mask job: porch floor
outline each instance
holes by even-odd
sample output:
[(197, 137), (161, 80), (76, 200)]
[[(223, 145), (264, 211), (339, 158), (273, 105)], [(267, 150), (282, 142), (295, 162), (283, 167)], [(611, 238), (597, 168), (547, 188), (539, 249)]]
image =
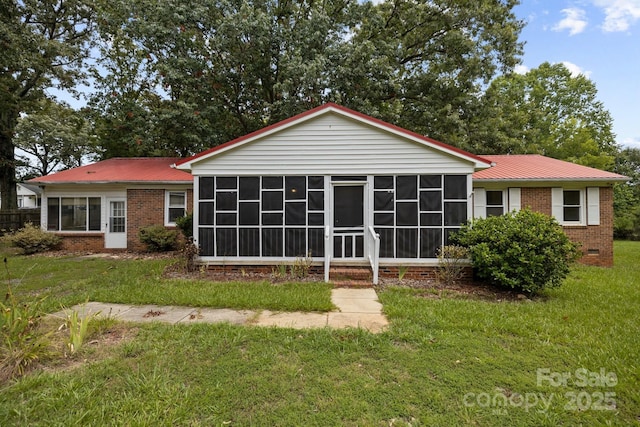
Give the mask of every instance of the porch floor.
[[(382, 311), (382, 307), (373, 288), (359, 289), (336, 288), (332, 290), (331, 300), (338, 309), (329, 313), (281, 312), (241, 310), (149, 305), (136, 306), (132, 305), (92, 302), (71, 307), (72, 310), (88, 314), (100, 312), (101, 316), (110, 316), (122, 321), (141, 322), (149, 322), (156, 321), (175, 324), (210, 323), (228, 322), (233, 324), (280, 327), (299, 329), (328, 327), (333, 328), (362, 328), (374, 333), (383, 332), (389, 324)], [(57, 312), (51, 316), (65, 317), (65, 312)]]

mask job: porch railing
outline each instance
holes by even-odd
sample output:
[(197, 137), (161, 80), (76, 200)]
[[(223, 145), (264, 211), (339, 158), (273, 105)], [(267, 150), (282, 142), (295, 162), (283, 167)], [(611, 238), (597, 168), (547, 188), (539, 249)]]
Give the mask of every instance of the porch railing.
[(373, 227), (369, 225), (367, 234), (368, 238), (367, 251), (367, 256), (371, 265), (373, 276), (373, 284), (378, 285), (379, 256), (380, 250), (380, 237), (378, 233), (376, 233)]
[(331, 228), (328, 224), (325, 228), (325, 256), (324, 263), (325, 261), (324, 272), (324, 278), (325, 282), (329, 282), (329, 276), (331, 256), (332, 245), (331, 244)]

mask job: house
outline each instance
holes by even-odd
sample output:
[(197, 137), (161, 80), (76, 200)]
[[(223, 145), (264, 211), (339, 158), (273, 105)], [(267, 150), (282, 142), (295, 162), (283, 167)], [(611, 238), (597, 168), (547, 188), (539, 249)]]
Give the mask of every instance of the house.
[[(40, 188), (36, 185), (23, 183), (17, 183), (16, 186), (17, 198), (17, 202), (18, 208), (23, 209), (31, 209), (40, 207), (41, 199), (41, 192)], [(1, 205), (1, 198), (0, 200), (0, 207)]]
[(500, 215), (506, 212), (528, 207), (535, 211), (554, 216), (571, 240), (580, 243), (583, 254), (580, 262), (591, 265), (613, 266), (613, 183), (627, 181), (628, 177), (539, 155), (486, 155), (482, 156), (493, 163), (492, 167), (473, 174), (474, 198), (474, 218), (480, 218), (492, 215)]
[(40, 207), (41, 201), (41, 191), (39, 187), (35, 185), (31, 184), (22, 183), (18, 183), (16, 188), (17, 192), (17, 196), (18, 208), (24, 208), (28, 209)]
[[(626, 177), (540, 156), (478, 156), (334, 104), (327, 104), (185, 159), (114, 159), (33, 180), (44, 186), (43, 225), (74, 240), (72, 246), (92, 236), (94, 247), (138, 249), (137, 230), (143, 225), (159, 222), (171, 227), (171, 216), (193, 208), (194, 238), (200, 249), (200, 261), (212, 268), (270, 271), (275, 266), (309, 258), (317, 272), (323, 272), (328, 281), (331, 266), (370, 267), (375, 281), (378, 274), (398, 276), (399, 271), (407, 271), (407, 277), (430, 277), (437, 263), (436, 252), (466, 220), (528, 207), (556, 216), (573, 239), (583, 242), (586, 262), (599, 265), (612, 264), (612, 184)], [(114, 223), (124, 235), (116, 246), (109, 238)], [(76, 208), (90, 212), (88, 216), (75, 212)]]
[(169, 167), (180, 159), (174, 158), (115, 158), (33, 179), (28, 182), (37, 185), (42, 189), (41, 227), (63, 236), (63, 249), (77, 251), (132, 250), (143, 250), (147, 248), (138, 240), (138, 232), (140, 228), (150, 225), (163, 224), (168, 227), (175, 227), (175, 219), (184, 215), (192, 204), (193, 190), (192, 176), (188, 173)]

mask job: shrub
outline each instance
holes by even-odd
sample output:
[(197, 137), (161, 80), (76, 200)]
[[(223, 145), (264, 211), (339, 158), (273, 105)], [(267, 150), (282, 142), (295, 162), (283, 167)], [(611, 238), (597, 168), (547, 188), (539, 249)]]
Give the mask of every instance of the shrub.
[(61, 238), (55, 234), (47, 232), (36, 226), (30, 223), (26, 223), (24, 227), (20, 229), (11, 235), (7, 236), (7, 239), (11, 245), (22, 249), (25, 254), (32, 254), (49, 250), (56, 248), (61, 242)]
[(437, 280), (447, 285), (453, 285), (462, 278), (467, 262), (469, 255), (467, 248), (456, 245), (446, 245), (439, 248), (437, 252), (438, 264), (438, 268), (436, 274)]
[(188, 239), (193, 237), (193, 213), (189, 213), (182, 217), (176, 218), (175, 222), (177, 227), (180, 229), (184, 236)]
[(139, 236), (141, 242), (147, 245), (149, 251), (154, 252), (163, 252), (173, 250), (177, 247), (177, 243), (178, 231), (168, 229), (161, 225), (152, 225), (140, 229)]
[(543, 214), (524, 209), (516, 213), (476, 220), (472, 223), (463, 226), (459, 233), (453, 235), (453, 241), (469, 249), (474, 269), (478, 277), (500, 286), (531, 293), (537, 292), (547, 287), (559, 287), (570, 270), (570, 264), (578, 258), (580, 253), (576, 244), (571, 242), (555, 219)]

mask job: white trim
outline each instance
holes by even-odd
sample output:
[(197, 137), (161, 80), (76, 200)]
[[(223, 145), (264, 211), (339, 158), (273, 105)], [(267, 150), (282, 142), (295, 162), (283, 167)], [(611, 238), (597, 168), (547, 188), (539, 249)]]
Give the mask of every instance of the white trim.
[[(176, 222), (174, 220), (173, 222), (169, 220), (169, 209), (183, 208), (186, 215), (187, 209), (187, 191), (165, 190), (164, 211), (164, 226), (176, 226)], [(181, 206), (170, 206), (170, 199), (172, 194), (180, 194), (184, 196), (184, 204)]]

